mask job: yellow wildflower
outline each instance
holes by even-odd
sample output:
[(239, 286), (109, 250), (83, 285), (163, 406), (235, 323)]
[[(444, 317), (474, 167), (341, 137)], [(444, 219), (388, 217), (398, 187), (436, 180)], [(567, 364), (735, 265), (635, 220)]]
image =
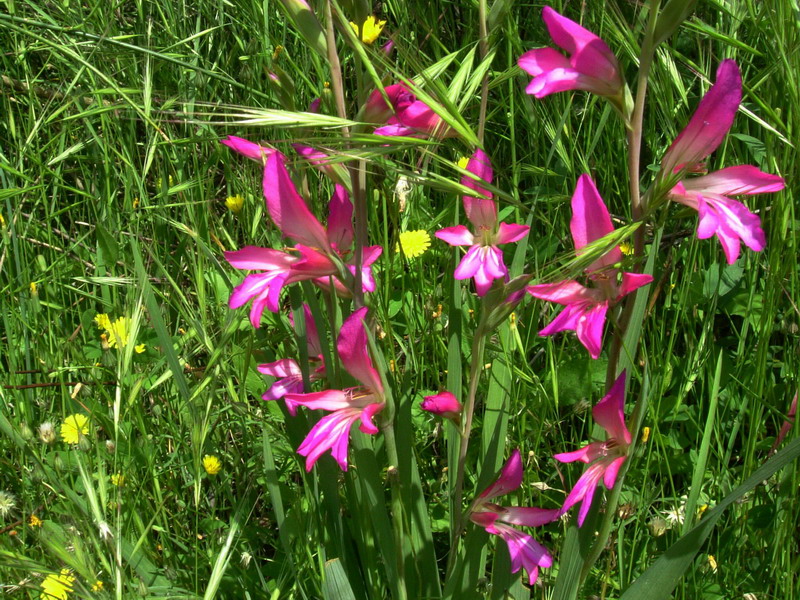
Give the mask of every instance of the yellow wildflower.
[(633, 254), (634, 253), (634, 249), (632, 245), (626, 242), (624, 242), (619, 245), (619, 248), (623, 255), (629, 256)]
[(716, 560), (714, 556), (709, 554), (707, 558), (708, 558), (709, 567), (715, 572), (717, 571), (718, 565)]
[[(364, 22), (360, 29), (362, 42), (366, 44), (371, 44), (375, 42), (380, 35), (387, 21), (383, 20), (379, 21), (374, 15), (370, 15)], [(357, 35), (359, 34), (359, 26), (353, 22), (349, 23)]]
[(651, 430), (650, 429), (650, 428), (646, 426), (642, 428), (641, 441), (642, 444), (646, 443), (649, 439)]
[(76, 413), (65, 418), (60, 429), (61, 436), (64, 442), (68, 444), (75, 445), (79, 443), (82, 436), (87, 436), (89, 433), (88, 420), (87, 416), (81, 413)]
[[(116, 321), (112, 322), (107, 314), (97, 314), (94, 320), (100, 329), (105, 331), (104, 335), (101, 335), (106, 341), (109, 348), (117, 347), (121, 349), (127, 346), (130, 336), (130, 319), (126, 317), (119, 317)], [(145, 349), (145, 344), (139, 344), (134, 347), (135, 353), (142, 353)]]
[(92, 585), (91, 590), (93, 592), (99, 592), (103, 590), (104, 589), (104, 585), (102, 581), (98, 580)]
[(1, 213), (0, 215), (0, 227), (5, 228), (6, 228), (6, 222)]
[(41, 527), (43, 522), (42, 521), (37, 515), (33, 514), (31, 514), (29, 518), (29, 522), (28, 523), (30, 527)]
[(50, 574), (43, 580), (41, 585), (42, 589), (40, 596), (40, 600), (68, 600), (69, 593), (73, 591), (73, 585), (75, 581), (75, 577), (71, 573), (69, 569), (62, 569), (59, 574)]
[(241, 212), (244, 202), (244, 198), (240, 195), (234, 195), (227, 198), (225, 202), (226, 206), (229, 210), (235, 214), (237, 214)]
[(431, 241), (429, 234), (423, 230), (418, 230), (414, 231), (408, 231), (400, 233), (399, 240), (395, 247), (395, 252), (399, 253), (402, 250), (406, 257), (410, 259), (415, 258), (423, 254), (429, 248)]
[(272, 59), (273, 61), (277, 60), (281, 53), (283, 52), (284, 48), (282, 45), (277, 45), (274, 50), (273, 52)]
[(218, 457), (211, 455), (205, 455), (202, 460), (202, 463), (205, 470), (209, 475), (214, 475), (218, 474), (221, 470), (222, 464)]
[(32, 296), (37, 296), (38, 294), (38, 287), (36, 282), (32, 281), (29, 286), (30, 288), (30, 292)]
[(111, 474), (111, 483), (115, 486), (120, 487), (124, 486), (125, 482), (125, 475), (119, 473)]
[(466, 170), (469, 162), (470, 158), (465, 156), (458, 159), (457, 164), (460, 168)]

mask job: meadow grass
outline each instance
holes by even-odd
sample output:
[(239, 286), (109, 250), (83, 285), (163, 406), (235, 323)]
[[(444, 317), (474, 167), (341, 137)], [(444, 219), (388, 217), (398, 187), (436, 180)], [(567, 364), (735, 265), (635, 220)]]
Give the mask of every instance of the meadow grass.
[[(276, 109), (302, 110), (321, 96), (325, 115), (336, 116), (328, 67), (271, 2), (89, 2), (6, 2), (0, 21), (3, 78), (0, 84), (0, 316), (0, 430), (0, 541), (0, 586), (10, 598), (38, 598), (45, 575), (69, 568), (75, 578), (73, 597), (336, 598), (329, 558), (341, 558), (356, 598), (380, 598), (386, 595), (380, 515), (350, 511), (344, 498), (388, 494), (344, 477), (330, 458), (320, 460), (317, 476), (307, 475), (295, 450), (309, 428), (305, 415), (290, 420), (280, 404), (260, 400), (269, 383), (254, 366), (297, 353), (287, 316), (266, 312), (258, 331), (249, 326), (245, 310), (228, 310), (228, 296), (242, 276), (225, 263), (222, 252), (251, 244), (280, 248), (285, 243), (265, 213), (258, 166), (231, 155), (217, 140), (230, 133), (286, 147), (288, 141), (303, 140), (367, 160), (370, 241), (384, 247), (371, 304), (385, 333), (379, 343), (413, 428), (399, 434), (414, 442), (419, 487), (425, 494), (438, 569), (445, 569), (452, 481), (446, 469), (448, 428), (419, 411), (419, 399), (466, 377), (478, 305), (470, 285), (451, 280), (457, 254), (438, 240), (419, 258), (407, 259), (394, 251), (399, 232), (422, 229), (429, 233), (458, 221), (456, 160), (472, 152), (463, 142), (382, 146), (361, 133), (345, 148), (336, 120), (282, 123)], [(580, 597), (615, 598), (703, 514), (765, 462), (798, 388), (798, 217), (796, 213), (800, 18), (795, 0), (700, 1), (694, 14), (656, 54), (644, 127), (643, 182), (686, 121), (722, 58), (735, 58), (742, 71), (745, 99), (732, 131), (713, 158), (714, 165), (752, 164), (786, 178), (785, 192), (749, 197), (748, 206), (761, 216), (768, 244), (727, 267), (717, 241), (695, 239), (695, 213), (672, 206), (653, 217), (666, 228), (658, 246), (639, 355), (627, 359), (648, 374), (647, 439), (640, 442), (623, 488), (614, 531)], [(548, 281), (571, 251), (569, 198), (580, 173), (591, 172), (618, 223), (629, 221), (623, 128), (608, 106), (588, 93), (557, 94), (541, 102), (523, 92), (528, 79), (515, 65), (524, 50), (550, 44), (537, 3), (498, 2), (493, 11), (486, 139), (505, 220), (532, 225), (528, 242), (506, 252), (513, 276), (524, 271)], [(484, 488), (508, 453), (501, 447), (522, 449), (527, 474), (519, 505), (557, 507), (579, 471), (553, 462), (551, 454), (579, 447), (591, 434), (590, 406), (603, 394), (606, 360), (591, 361), (572, 335), (537, 336), (553, 307), (529, 299), (487, 344), (488, 377), (483, 377), (473, 461), (494, 453), (495, 471), (466, 475), (469, 493)], [(798, 599), (798, 467), (793, 462), (733, 505), (723, 516), (675, 591), (677, 599)], [(378, 66), (410, 77), (435, 64), (425, 85), (451, 104), (472, 132), (480, 117), (477, 2), (387, 2), (380, 9), (397, 44), (393, 63)], [(607, 40), (634, 79), (642, 14), (634, 2), (554, 3), (561, 10)], [(481, 572), (473, 597), (551, 598), (566, 530), (555, 526), (541, 537), (558, 559), (531, 591), (517, 582), (508, 590)], [(94, 317), (130, 318), (128, 342), (109, 348)], [(61, 440), (60, 425), (75, 412), (90, 415), (90, 434), (74, 447)], [(304, 170), (303, 183), (319, 216), (331, 189), (315, 172)], [(343, 71), (349, 82), (363, 76), (358, 59), (342, 44)], [(321, 329), (326, 340), (343, 317), (341, 307)], [(53, 422), (57, 441), (44, 444), (38, 427)], [(218, 457), (222, 468), (212, 476), (203, 465), (205, 456)], [(224, 201), (235, 194), (245, 199), (240, 213), (229, 210)], [(508, 566), (498, 544), (493, 576)], [(281, 90), (268, 77), (279, 68), (285, 79)], [(468, 95), (452, 93), (461, 72)], [(347, 110), (355, 118), (359, 99), (350, 95)], [(358, 15), (368, 10), (359, 3), (342, 3)], [(409, 178), (409, 190), (397, 192), (399, 177)], [(359, 454), (374, 441), (358, 439)], [(507, 423), (492, 412), (505, 406)]]

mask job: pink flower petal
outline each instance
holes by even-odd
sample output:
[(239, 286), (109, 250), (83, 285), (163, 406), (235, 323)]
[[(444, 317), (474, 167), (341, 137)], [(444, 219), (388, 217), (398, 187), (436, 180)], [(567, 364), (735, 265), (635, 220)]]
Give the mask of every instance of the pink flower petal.
[(369, 355), (367, 334), (364, 321), (368, 311), (367, 307), (362, 307), (347, 318), (342, 325), (337, 341), (337, 348), (343, 367), (354, 377), (370, 390), (380, 395), (383, 395), (383, 387), (380, 376), (374, 367)]
[[(481, 246), (473, 245), (464, 256), (454, 271), (454, 278), (458, 280), (463, 280), (473, 277), (481, 267), (483, 258), (481, 252)], [(441, 231), (435, 233), (438, 238)]]
[(566, 330), (576, 330), (583, 314), (589, 305), (582, 303), (568, 304), (554, 319), (554, 320), (539, 332), (538, 336), (548, 336)]
[(306, 457), (306, 470), (310, 471), (318, 459), (324, 452), (331, 450), (332, 455), (343, 471), (347, 470), (347, 457), (350, 431), (351, 427), (360, 417), (361, 409), (357, 408), (349, 408), (336, 411), (324, 417), (316, 423), (298, 449), (298, 454)]
[(484, 502), (491, 499), (507, 494), (512, 491), (517, 489), (521, 485), (523, 472), (521, 457), (519, 450), (515, 449), (510, 456), (502, 468), (498, 478), (485, 490), (480, 494), (479, 498)]
[(324, 249), (329, 246), (326, 232), (318, 220), (312, 214), (299, 194), (285, 166), (285, 156), (279, 152), (275, 152), (267, 159), (264, 169), (263, 190), (268, 210), (272, 219), (285, 236), (307, 246)]
[(742, 87), (740, 73), (735, 61), (728, 59), (721, 63), (716, 74), (716, 81), (702, 99), (686, 127), (682, 130), (668, 150), (662, 161), (662, 169), (669, 175), (678, 167), (695, 165), (712, 152), (719, 146), (732, 125), (740, 103)]
[(564, 305), (589, 302), (594, 303), (602, 300), (602, 298), (595, 289), (587, 288), (573, 279), (550, 284), (539, 284), (526, 287), (527, 292), (536, 298)]
[(551, 522), (555, 520), (559, 517), (560, 509), (544, 509), (533, 507), (503, 507), (503, 511), (499, 513), (498, 520), (513, 525), (532, 527), (537, 527)]
[(526, 225), (512, 224), (501, 222), (499, 226), (497, 235), (495, 240), (496, 244), (503, 244), (515, 242), (521, 240), (529, 232), (530, 227)]
[(519, 67), (532, 76), (537, 77), (542, 74), (557, 69), (571, 69), (571, 64), (567, 58), (556, 50), (548, 47), (531, 50), (523, 54), (518, 60)]
[[(608, 211), (591, 177), (584, 173), (579, 179), (571, 203), (573, 214), (570, 224), (571, 231), (577, 254), (581, 255), (581, 250), (587, 245), (614, 231)], [(619, 247), (615, 246), (607, 253), (595, 261), (587, 268), (588, 272), (596, 271), (613, 265), (622, 261), (622, 254)]]
[(618, 300), (641, 287), (650, 283), (653, 281), (653, 277), (647, 274), (627, 272), (622, 273), (622, 282), (616, 300)]
[(291, 376), (302, 376), (302, 372), (297, 362), (293, 359), (281, 359), (277, 361), (258, 365), (257, 369), (260, 373), (279, 378)]
[(597, 359), (602, 351), (602, 340), (606, 313), (608, 309), (608, 302), (603, 302), (593, 306), (583, 314), (579, 320), (576, 333), (579, 340), (589, 352), (592, 359)]
[[(338, 411), (354, 407), (354, 404), (351, 396), (343, 390), (326, 390), (318, 392), (295, 394), (288, 394), (286, 398), (299, 405), (304, 406), (312, 410)], [(360, 405), (355, 408), (361, 408)]]
[(474, 245), (474, 236), (464, 225), (458, 225), (457, 226), (445, 228), (437, 231), (434, 235), (439, 239), (453, 246), (470, 245)]
[(610, 439), (616, 440), (621, 444), (629, 445), (631, 441), (631, 436), (625, 423), (624, 409), (626, 378), (626, 371), (623, 371), (615, 381), (607, 394), (594, 406), (592, 413), (595, 421), (605, 429)]
[(615, 485), (618, 473), (622, 465), (625, 461), (627, 457), (623, 456), (615, 459), (609, 464), (605, 471), (603, 481), (607, 489), (611, 490)]
[(552, 558), (546, 549), (529, 535), (500, 523), (496, 523), (486, 528), (487, 532), (500, 536), (507, 544), (511, 561), (511, 572), (516, 574), (522, 567), (528, 574), (529, 585), (533, 585), (537, 580), (539, 567), (546, 568), (552, 566)]
[(249, 270), (267, 270), (284, 269), (297, 262), (297, 258), (287, 253), (272, 249), (253, 246), (246, 246), (240, 250), (223, 252), (226, 259), (234, 268)]
[(263, 164), (266, 160), (275, 150), (262, 146), (258, 144), (236, 136), (229, 136), (225, 139), (219, 142), (227, 146), (239, 154)]
[(696, 191), (702, 194), (713, 194), (725, 196), (732, 195), (748, 195), (777, 192), (785, 188), (785, 182), (781, 177), (763, 172), (751, 165), (738, 165), (716, 171), (704, 176), (688, 178), (681, 182), (686, 190)]
[(329, 215), (327, 227), (327, 235), (330, 245), (341, 252), (351, 249), (353, 242), (353, 224), (352, 219), (353, 211), (353, 207), (346, 189), (342, 186), (336, 183), (334, 191), (329, 204)]

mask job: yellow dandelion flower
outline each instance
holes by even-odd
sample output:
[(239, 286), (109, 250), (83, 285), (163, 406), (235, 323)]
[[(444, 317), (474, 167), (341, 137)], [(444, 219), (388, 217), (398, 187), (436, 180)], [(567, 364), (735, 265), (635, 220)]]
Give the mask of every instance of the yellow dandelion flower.
[(133, 200), (132, 205), (133, 210), (137, 210), (139, 208), (140, 204), (140, 199), (137, 197), (136, 196)]
[(42, 521), (37, 515), (33, 514), (31, 514), (29, 518), (29, 522), (28, 523), (30, 527), (41, 527), (43, 522)]
[(642, 428), (641, 441), (641, 443), (646, 444), (649, 439), (651, 430), (650, 428), (646, 426)]
[(30, 288), (30, 292), (32, 296), (37, 296), (38, 294), (38, 287), (36, 282), (32, 281), (29, 286)]
[(218, 474), (221, 470), (222, 466), (221, 462), (217, 456), (211, 455), (205, 455), (202, 460), (202, 464), (204, 469), (210, 475), (214, 475)]
[(240, 213), (243, 207), (244, 202), (244, 198), (240, 195), (228, 196), (225, 202), (226, 206), (232, 213), (236, 214)]
[[(107, 314), (97, 314), (94, 320), (100, 329), (104, 330), (104, 334), (100, 338), (105, 340), (109, 348), (115, 348), (121, 349), (128, 345), (130, 337), (130, 327), (131, 319), (123, 316), (112, 322)], [(135, 353), (142, 353), (145, 349), (145, 344), (139, 344), (134, 347)]]
[(465, 156), (458, 159), (457, 164), (460, 168), (466, 170), (467, 167), (469, 162), (470, 158)]
[(87, 416), (81, 413), (76, 413), (65, 418), (60, 429), (60, 433), (63, 441), (68, 444), (74, 445), (79, 444), (81, 437), (89, 435), (88, 419)]
[(120, 487), (124, 486), (125, 482), (125, 475), (119, 473), (111, 474), (111, 483), (115, 486)]
[(634, 247), (630, 244), (626, 242), (624, 242), (619, 245), (619, 248), (623, 255), (628, 256), (632, 255), (634, 252)]
[(50, 574), (43, 580), (41, 585), (42, 589), (40, 596), (40, 600), (68, 600), (69, 595), (73, 590), (73, 585), (75, 581), (75, 577), (71, 573), (69, 569), (62, 569), (59, 574)]
[(93, 592), (99, 592), (103, 590), (104, 588), (104, 583), (100, 580), (98, 580), (92, 585), (91, 590)]
[[(383, 20), (379, 21), (374, 15), (370, 15), (364, 22), (360, 29), (361, 31), (361, 39), (363, 43), (368, 44), (374, 43), (380, 35), (387, 21)], [(349, 23), (357, 35), (359, 34), (359, 26), (353, 22)]]
[(94, 317), (94, 321), (98, 326), (98, 328), (106, 330), (110, 330), (111, 326), (111, 322), (107, 314), (103, 313), (101, 314), (97, 314), (95, 318)]
[(5, 228), (6, 228), (6, 222), (1, 213), (0, 215), (0, 227)]
[(423, 230), (418, 230), (414, 231), (408, 231), (400, 233), (399, 240), (395, 247), (395, 252), (399, 253), (402, 247), (403, 254), (410, 259), (415, 258), (423, 254), (429, 248), (431, 241), (429, 234)]

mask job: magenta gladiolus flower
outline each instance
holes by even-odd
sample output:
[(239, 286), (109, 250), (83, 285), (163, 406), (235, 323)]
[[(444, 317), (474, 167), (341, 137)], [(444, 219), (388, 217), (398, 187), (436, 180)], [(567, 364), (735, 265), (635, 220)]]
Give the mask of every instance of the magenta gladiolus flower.
[[(256, 328), (265, 307), (274, 312), (278, 312), (280, 292), (284, 285), (304, 280), (310, 280), (320, 287), (327, 290), (333, 277), (335, 293), (344, 296), (352, 295), (350, 290), (339, 278), (339, 263), (355, 274), (354, 255), (352, 249), (354, 237), (352, 219), (353, 207), (345, 188), (337, 183), (329, 204), (328, 227), (323, 226), (310, 211), (294, 185), (285, 166), (285, 155), (272, 150), (264, 162), (263, 190), (269, 215), (284, 235), (298, 242), (292, 250), (300, 257), (275, 250), (250, 246), (239, 252), (227, 252), (226, 257), (234, 267), (244, 269), (258, 269), (266, 272), (246, 277), (244, 283), (235, 289), (230, 301), (231, 308), (236, 308), (255, 298), (250, 320)], [(381, 255), (381, 246), (363, 247), (362, 260), (362, 289), (366, 292), (374, 291), (375, 284), (370, 265)], [(240, 148), (250, 148), (244, 144), (237, 143)]]
[[(537, 298), (564, 305), (565, 309), (546, 327), (539, 332), (539, 336), (548, 336), (564, 330), (575, 330), (579, 340), (586, 348), (594, 360), (601, 354), (603, 332), (607, 310), (626, 295), (652, 281), (652, 276), (638, 273), (623, 273), (618, 283), (618, 269), (612, 267), (623, 259), (619, 246), (615, 247), (593, 262), (586, 270), (594, 286), (586, 287), (574, 280), (566, 280), (558, 283), (533, 285), (527, 288), (528, 293)], [(584, 174), (579, 179), (572, 200), (573, 215), (570, 226), (577, 253), (581, 254), (584, 247), (614, 231), (608, 211), (590, 175)]]
[(378, 434), (378, 429), (373, 420), (374, 415), (381, 411), (385, 405), (383, 385), (379, 374), (372, 364), (367, 346), (368, 340), (364, 321), (368, 308), (362, 307), (344, 321), (337, 340), (338, 353), (343, 366), (363, 386), (304, 394), (290, 393), (285, 395), (286, 402), (316, 410), (332, 411), (316, 423), (299, 448), (298, 453), (306, 457), (306, 470), (310, 471), (319, 457), (328, 450), (343, 470), (348, 470), (347, 457), (351, 425), (358, 421), (362, 422), (359, 427), (363, 433)]
[(451, 128), (446, 125), (438, 114), (424, 102), (418, 99), (404, 83), (390, 85), (383, 88), (389, 101), (389, 105), (379, 90), (373, 90), (364, 106), (364, 119), (369, 122), (376, 123), (386, 122), (386, 124), (374, 130), (375, 135), (394, 136), (426, 136), (435, 135), (442, 138), (456, 135)]
[(608, 97), (621, 106), (624, 94), (624, 84), (617, 59), (603, 40), (591, 32), (547, 6), (543, 8), (542, 17), (554, 42), (569, 54), (569, 58), (552, 48), (542, 48), (529, 51), (521, 56), (518, 63), (523, 70), (534, 77), (526, 89), (527, 93), (542, 98), (553, 93), (570, 90), (583, 90)]
[(508, 271), (503, 261), (502, 251), (496, 245), (519, 241), (529, 232), (529, 226), (503, 223), (497, 224), (497, 207), (490, 192), (480, 187), (479, 180), (491, 183), (494, 174), (488, 156), (478, 148), (469, 160), (466, 170), (476, 175), (479, 181), (465, 175), (460, 183), (486, 198), (463, 196), (463, 203), (466, 215), (475, 228), (472, 233), (463, 225), (445, 228), (436, 232), (435, 236), (453, 246), (471, 246), (454, 271), (454, 278), (460, 280), (474, 278), (477, 294), (484, 297), (495, 279), (507, 279)]
[[(683, 179), (670, 191), (669, 198), (697, 210), (699, 215), (697, 235), (700, 240), (716, 235), (722, 245), (728, 264), (734, 264), (740, 253), (741, 242), (754, 251), (762, 251), (766, 243), (759, 217), (748, 210), (744, 204), (728, 196), (779, 192), (785, 187), (782, 177), (765, 173), (750, 164), (726, 168), (703, 176)], [(689, 122), (667, 151), (662, 162), (662, 173), (667, 176), (682, 169), (697, 171), (699, 163), (719, 146), (732, 125), (741, 99), (741, 76), (734, 60), (725, 60), (720, 64), (715, 82), (701, 101)]]
[(435, 395), (425, 396), (420, 408), (426, 411), (444, 418), (449, 419), (458, 424), (460, 421), (462, 406), (453, 393), (445, 390)]
[[(304, 389), (301, 366), (293, 359), (281, 359), (271, 363), (261, 364), (256, 368), (262, 373), (278, 379), (261, 398), (265, 400), (277, 400), (291, 393), (303, 393)], [(308, 305), (304, 303), (303, 307), (305, 320), (307, 351), (309, 363), (309, 381), (315, 381), (325, 377), (326, 371), (316, 325)], [(291, 415), (296, 415), (296, 404), (287, 401), (286, 406)]]
[(618, 473), (627, 456), (628, 450), (632, 440), (631, 435), (625, 423), (624, 406), (626, 374), (624, 370), (614, 383), (608, 393), (594, 407), (592, 413), (595, 421), (605, 429), (608, 435), (604, 442), (593, 442), (578, 450), (571, 452), (556, 454), (554, 459), (565, 463), (579, 461), (592, 464), (583, 474), (568, 495), (560, 511), (563, 515), (574, 505), (581, 501), (577, 524), (581, 527), (590, 508), (594, 494), (601, 478), (609, 491), (615, 486)]
[(552, 558), (547, 549), (527, 534), (508, 525), (535, 527), (551, 522), (559, 516), (559, 510), (528, 507), (502, 507), (490, 501), (517, 489), (522, 484), (522, 464), (519, 450), (514, 450), (502, 469), (498, 479), (478, 496), (470, 510), (470, 521), (485, 528), (488, 533), (499, 536), (507, 543), (512, 565), (512, 572), (516, 574), (522, 567), (528, 574), (529, 585), (533, 585), (537, 579), (539, 567), (546, 568), (552, 566)]

